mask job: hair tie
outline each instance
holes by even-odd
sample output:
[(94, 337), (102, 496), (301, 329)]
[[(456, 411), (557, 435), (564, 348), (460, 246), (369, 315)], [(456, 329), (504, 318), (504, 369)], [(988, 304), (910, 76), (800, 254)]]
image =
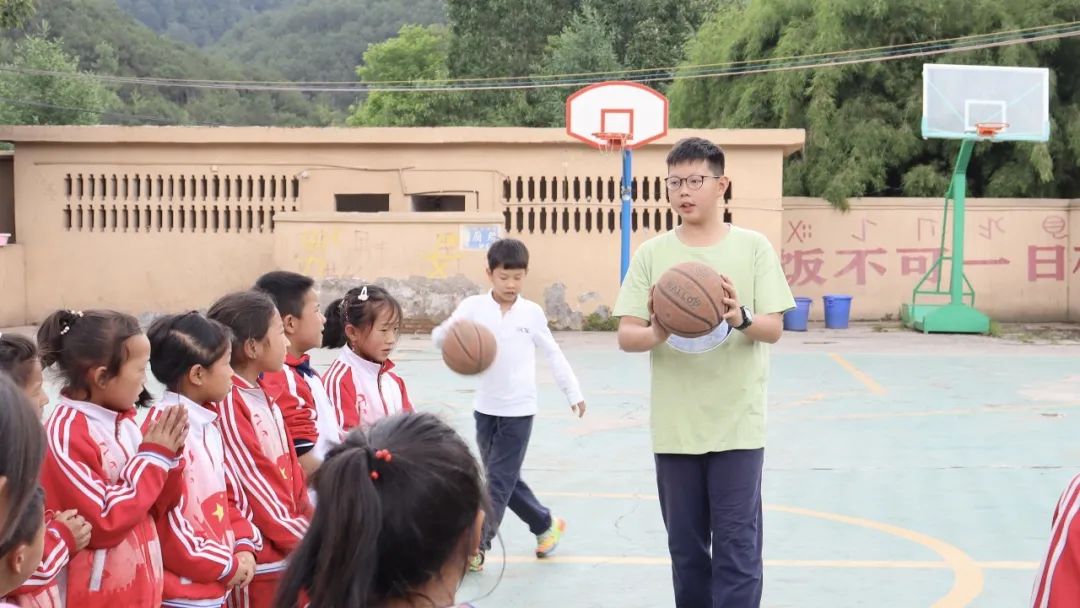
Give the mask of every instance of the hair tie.
[[(382, 461), (388, 463), (392, 462), (392, 455), (390, 451), (386, 449), (375, 450), (373, 456), (373, 460), (378, 461)], [(373, 481), (376, 481), (380, 479), (380, 473), (372, 466), (372, 470), (370, 476)], [(371, 465), (374, 465), (373, 461)]]
[(366, 302), (369, 298), (368, 290), (367, 285), (364, 285), (361, 290), (360, 294), (358, 296), (358, 300), (362, 302)]
[[(61, 329), (60, 334), (62, 336), (69, 332), (71, 328), (75, 323), (75, 319), (71, 319), (64, 323)], [(73, 316), (77, 318), (83, 318), (84, 315), (82, 311), (74, 310), (70, 310), (69, 313)]]

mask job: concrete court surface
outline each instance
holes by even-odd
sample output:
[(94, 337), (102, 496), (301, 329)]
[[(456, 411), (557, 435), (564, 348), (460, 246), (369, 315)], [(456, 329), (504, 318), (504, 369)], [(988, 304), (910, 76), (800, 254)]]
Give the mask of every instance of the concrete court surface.
[[(843, 331), (811, 326), (809, 333), (787, 333), (773, 351), (764, 483), (766, 561), (764, 607), (1017, 607), (1026, 603), (1037, 564), (1047, 544), (1051, 512), (1060, 492), (1079, 469), (1080, 341), (923, 335), (891, 327), (859, 325)], [(509, 511), (502, 529), (506, 552), (489, 553), (487, 571), (467, 578), (458, 600), (478, 600), (479, 608), (566, 607), (662, 608), (674, 605), (664, 530), (659, 514), (648, 434), (648, 358), (617, 351), (614, 333), (556, 333), (583, 386), (589, 408), (583, 421), (572, 417), (541, 358), (539, 369), (541, 405), (525, 470), (526, 480), (570, 526), (556, 557), (540, 562), (532, 556), (535, 540)], [(474, 381), (449, 372), (426, 335), (404, 336), (395, 357), (417, 408), (445, 415), (472, 442), (471, 400)], [(336, 354), (318, 350), (315, 365), (324, 370)]]
[[(1027, 602), (1035, 570), (1047, 543), (1052, 509), (1060, 493), (1080, 465), (1077, 416), (1080, 412), (1080, 344), (1033, 344), (991, 337), (925, 335), (870, 325), (789, 334), (774, 348), (764, 482), (766, 559), (764, 607), (1017, 607)], [(551, 508), (569, 520), (569, 530), (558, 556), (540, 563), (532, 557), (534, 538), (509, 512), (502, 529), (507, 556), (503, 575), (501, 554), (491, 553), (485, 573), (468, 578), (458, 599), (468, 600), (492, 593), (478, 605), (503, 608), (541, 606), (647, 608), (673, 606), (665, 536), (657, 503), (648, 434), (648, 356), (619, 353), (612, 333), (556, 333), (583, 386), (590, 409), (584, 420), (573, 419), (542, 361), (540, 369), (542, 407), (526, 465), (526, 479)], [(449, 373), (425, 337), (408, 337), (396, 356), (418, 407), (448, 415), (467, 436), (471, 436), (471, 381)]]

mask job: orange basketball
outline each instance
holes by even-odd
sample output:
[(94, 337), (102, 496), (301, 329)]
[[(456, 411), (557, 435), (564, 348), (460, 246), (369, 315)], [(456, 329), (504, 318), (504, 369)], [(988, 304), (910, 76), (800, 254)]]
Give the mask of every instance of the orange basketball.
[(660, 324), (671, 333), (682, 337), (693, 338), (707, 335), (721, 323), (728, 309), (723, 300), (726, 296), (720, 275), (709, 266), (696, 262), (687, 262), (674, 266), (665, 272), (655, 286), (652, 293), (653, 311)]
[(490, 367), (496, 357), (496, 341), (493, 333), (484, 326), (465, 319), (453, 323), (444, 341), (442, 349), (443, 360), (450, 369), (460, 374), (467, 375), (473, 375), (481, 373)]

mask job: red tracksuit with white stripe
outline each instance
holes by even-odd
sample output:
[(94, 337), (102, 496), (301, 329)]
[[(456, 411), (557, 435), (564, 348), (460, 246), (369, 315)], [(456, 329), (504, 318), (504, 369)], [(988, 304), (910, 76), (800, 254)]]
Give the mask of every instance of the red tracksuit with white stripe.
[(32, 576), (20, 587), (8, 595), (8, 599), (26, 608), (41, 606), (53, 606), (63, 604), (59, 595), (60, 587), (51, 584), (69, 562), (75, 551), (75, 540), (69, 528), (53, 520), (47, 526), (42, 560)]
[(256, 577), (246, 589), (235, 589), (229, 598), (229, 605), (262, 607), (272, 605), (278, 582), (286, 564), (286, 558), (298, 546), (308, 527), (311, 509), (303, 475), (279, 409), (259, 384), (253, 385), (238, 376), (233, 376), (233, 390), (224, 401), (215, 405), (218, 413), (217, 424), (223, 438), (226, 464), (237, 479), (247, 499), (248, 517), (262, 534), (263, 547), (256, 555)]
[(167, 407), (182, 404), (188, 413), (189, 432), (183, 451), (185, 464), (182, 495), (157, 521), (165, 573), (163, 606), (173, 608), (216, 608), (223, 605), (228, 594), (227, 583), (234, 577), (239, 564), (235, 554), (246, 551), (256, 554), (262, 545), (261, 536), (244, 513), (249, 510), (244, 494), (226, 466), (222, 437), (215, 424), (217, 413), (174, 392), (166, 392), (147, 417), (144, 428), (165, 414)]
[(1049, 548), (1047, 554), (1040, 565), (1033, 590), (1032, 601), (1033, 608), (1074, 608), (1080, 605), (1080, 517), (1076, 517), (1080, 511), (1080, 475), (1076, 475), (1061, 496), (1055, 510), (1052, 522)]
[(336, 415), (324, 385), (310, 364), (310, 358), (307, 354), (298, 358), (290, 354), (286, 358), (286, 364), (282, 371), (263, 375), (262, 383), (281, 411), (287, 429), (299, 454), (311, 451), (319, 460), (323, 460), (331, 447), (341, 442), (342, 437), (336, 419)]
[(69, 560), (66, 577), (62, 577), (30, 600), (44, 604), (51, 595), (76, 608), (157, 607), (161, 605), (163, 577), (159, 540), (153, 517), (159, 502), (178, 494), (183, 465), (177, 454), (160, 445), (144, 442), (133, 410), (118, 413), (94, 404), (62, 398), (46, 425), (48, 447), (42, 473), (47, 509), (55, 513), (74, 508), (93, 528), (88, 548)]
[(340, 350), (339, 355), (322, 378), (334, 407), (338, 425), (343, 433), (359, 426), (366, 428), (378, 420), (396, 413), (413, 411), (413, 407), (409, 400), (404, 381), (392, 371), (396, 365), (388, 359), (381, 365), (361, 357), (346, 346)]

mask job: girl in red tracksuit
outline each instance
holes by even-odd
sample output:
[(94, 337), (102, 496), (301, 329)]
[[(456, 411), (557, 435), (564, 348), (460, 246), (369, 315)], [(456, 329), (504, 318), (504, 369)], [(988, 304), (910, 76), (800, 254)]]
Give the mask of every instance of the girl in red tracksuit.
[(47, 510), (58, 512), (74, 509), (93, 527), (88, 548), (71, 559), (63, 576), (41, 595), (54, 594), (64, 605), (79, 608), (154, 607), (161, 606), (163, 582), (160, 547), (154, 517), (159, 501), (168, 500), (178, 491), (182, 464), (178, 453), (187, 436), (187, 413), (180, 407), (171, 408), (143, 434), (134, 420), (136, 404), (143, 404), (150, 398), (143, 385), (151, 348), (135, 317), (111, 311), (58, 311), (45, 320), (37, 333), (43, 367), (56, 367), (64, 382), (60, 400), (46, 425), (48, 448), (42, 474)]
[(403, 380), (392, 371), (395, 366), (389, 357), (398, 339), (402, 317), (401, 305), (384, 289), (373, 284), (353, 289), (327, 307), (325, 314), (326, 322), (323, 337), (323, 347), (341, 348), (339, 355), (323, 377), (323, 381), (335, 410), (338, 424), (343, 433), (359, 426), (368, 427), (377, 420), (399, 412), (413, 410)]
[(305, 485), (305, 479), (279, 409), (261, 385), (261, 374), (282, 370), (288, 344), (281, 317), (269, 296), (255, 290), (226, 295), (210, 308), (208, 316), (230, 328), (233, 334), (231, 364), (234, 371), (233, 386), (227, 397), (216, 405), (217, 424), (223, 439), (226, 464), (235, 476), (247, 497), (252, 522), (262, 533), (263, 547), (256, 555), (255, 576), (248, 587), (235, 589), (229, 596), (229, 606), (258, 607), (271, 606), (289, 554), (298, 546), (308, 527), (312, 510)]
[[(42, 558), (31, 576), (17, 589), (8, 594), (9, 599), (25, 607), (59, 604), (60, 600), (57, 593), (58, 588), (51, 584), (67, 565), (73, 555), (85, 548), (90, 538), (91, 526), (73, 509), (47, 518)], [(25, 336), (10, 333), (0, 334), (0, 370), (7, 372), (36, 408), (40, 418), (49, 400), (43, 389), (43, 374), (36, 344)], [(51, 594), (36, 598), (47, 587)]]
[(168, 315), (155, 321), (148, 331), (151, 347), (150, 367), (153, 373), (168, 389), (147, 418), (146, 425), (161, 417), (171, 406), (180, 405), (187, 411), (190, 429), (183, 453), (185, 464), (184, 482), (181, 499), (160, 515), (157, 524), (161, 542), (165, 579), (162, 605), (169, 608), (221, 607), (232, 589), (246, 587), (254, 576), (256, 550), (261, 549), (261, 537), (246, 516), (248, 509), (244, 495), (225, 466), (223, 440), (215, 424), (217, 416), (211, 403), (225, 400), (232, 386), (231, 345), (229, 328), (196, 312)]

